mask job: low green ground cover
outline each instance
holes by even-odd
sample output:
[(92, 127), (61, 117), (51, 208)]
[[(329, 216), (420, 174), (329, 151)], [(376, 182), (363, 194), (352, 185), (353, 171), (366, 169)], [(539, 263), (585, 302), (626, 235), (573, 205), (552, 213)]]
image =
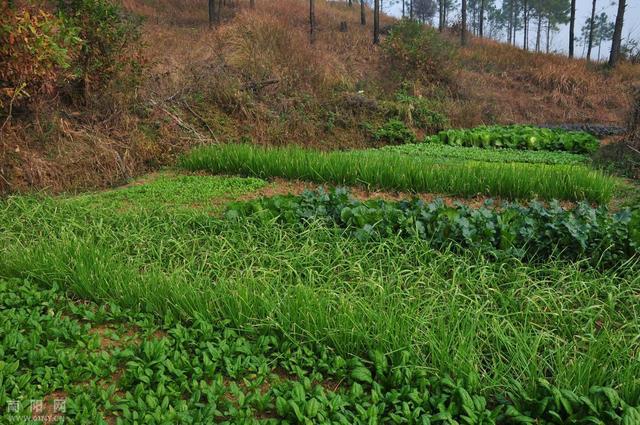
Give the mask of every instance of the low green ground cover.
[(551, 129), (520, 125), (511, 126), (482, 126), (470, 129), (455, 129), (442, 131), (434, 136), (429, 136), (425, 139), (425, 143), (437, 143), (458, 146), (469, 146), (487, 148), (506, 148), (532, 150), (563, 151), (586, 154), (594, 153), (599, 147), (600, 143), (594, 136), (584, 132), (567, 131), (559, 129)]
[(503, 149), (497, 150), (474, 147), (465, 147), (436, 144), (421, 143), (419, 144), (408, 144), (393, 146), (387, 146), (379, 150), (421, 157), (430, 158), (436, 160), (463, 160), (489, 162), (517, 162), (543, 164), (585, 164), (591, 160), (585, 155), (566, 152), (535, 151), (512, 149)]
[[(549, 261), (531, 265), (509, 257), (497, 262), (471, 252), (432, 248), (428, 241), (397, 236), (367, 241), (344, 237), (343, 230), (314, 222), (301, 229), (247, 221), (238, 222), (222, 219), (200, 208), (112, 209), (111, 194), (94, 194), (90, 203), (54, 198), (12, 197), (0, 203), (0, 277), (55, 287), (99, 304), (117, 304), (123, 311), (142, 312), (159, 320), (171, 316), (171, 323), (190, 323), (197, 319), (252, 335), (272, 335), (295, 344), (315, 344), (345, 358), (359, 354), (376, 381), (371, 351), (390, 354), (406, 351), (411, 364), (439, 382), (448, 376), (461, 383), (469, 394), (484, 396), (491, 409), (505, 400), (537, 406), (537, 417), (544, 418), (546, 406), (581, 404), (573, 412), (585, 412), (585, 399), (547, 399), (544, 394), (569, 394), (544, 389), (541, 379), (585, 397), (594, 386), (612, 387), (627, 405), (640, 405), (640, 340), (640, 302), (640, 267), (633, 260), (604, 271), (591, 267), (585, 262)], [(195, 398), (194, 379), (184, 377), (171, 354), (171, 367), (164, 356), (150, 368), (153, 376), (157, 367), (170, 377), (159, 379), (166, 388), (175, 384)], [(165, 205), (183, 197), (182, 184), (167, 181), (162, 191)], [(125, 391), (146, 393), (145, 378), (130, 378)], [(280, 405), (285, 418), (298, 417), (287, 396)], [(613, 407), (596, 407), (596, 412), (611, 411), (620, 416), (625, 409), (613, 397)], [(2, 338), (5, 353), (17, 345), (6, 338), (12, 328), (5, 324)], [(193, 351), (206, 336), (188, 334)], [(277, 348), (285, 362), (292, 351)], [(555, 423), (569, 423), (565, 411)], [(364, 386), (366, 397), (374, 397), (371, 387)], [(602, 423), (619, 423), (598, 415)], [(387, 406), (395, 410), (392, 400), (384, 399)], [(521, 413), (534, 408), (515, 406)], [(85, 399), (100, 401), (90, 392)], [(173, 391), (169, 403), (180, 397)], [(306, 360), (296, 360), (304, 370)], [(355, 407), (358, 418), (366, 415)], [(408, 403), (412, 413), (418, 405)]]
[[(595, 387), (584, 397), (541, 381), (536, 392), (515, 402), (489, 399), (468, 390), (462, 382), (449, 377), (437, 378), (411, 361), (411, 354), (405, 351), (389, 354), (373, 351), (362, 358), (339, 355), (319, 344), (300, 345), (284, 339), (251, 331), (238, 332), (221, 323), (199, 318), (183, 323), (167, 315), (163, 319), (110, 304), (81, 303), (70, 300), (60, 288), (39, 285), (31, 280), (0, 279), (0, 329), (2, 337), (0, 341), (0, 420), (4, 423), (38, 423), (46, 417), (46, 423), (142, 423), (203, 424), (226, 423), (325, 423), (345, 424), (384, 423), (463, 423), (467, 424), (556, 423), (628, 424), (640, 421), (640, 411), (624, 402), (614, 389)], [(43, 402), (44, 411), (34, 415), (31, 404), (35, 399)]]
[(384, 238), (392, 236), (415, 237), (428, 240), (432, 247), (439, 249), (452, 245), (461, 250), (473, 249), (494, 255), (540, 260), (554, 257), (576, 260), (590, 259), (595, 265), (610, 266), (620, 264), (635, 256), (640, 257), (640, 209), (624, 209), (611, 215), (605, 207), (593, 208), (583, 202), (573, 209), (564, 209), (555, 201), (548, 208), (536, 201), (526, 206), (516, 204), (504, 204), (498, 209), (492, 207), (493, 201), (487, 200), (484, 207), (476, 208), (460, 205), (448, 207), (440, 199), (427, 204), (420, 200), (393, 202), (381, 200), (359, 201), (351, 198), (347, 189), (338, 189), (327, 192), (320, 188), (316, 191), (306, 191), (300, 196), (291, 195), (234, 203), (229, 208), (226, 214), (228, 218), (254, 218), (266, 223), (276, 221), (287, 224), (306, 224), (314, 220), (348, 229), (360, 240)]
[(158, 175), (153, 175), (120, 189), (104, 192), (86, 194), (68, 198), (66, 202), (84, 206), (95, 206), (101, 208), (110, 208), (116, 211), (127, 210), (147, 210), (162, 209), (174, 211), (191, 211), (198, 210), (206, 212), (218, 212), (224, 209), (224, 200), (233, 200), (242, 195), (261, 188), (268, 184), (261, 179), (212, 176), (174, 175), (170, 173), (162, 173)]
[(180, 166), (190, 171), (206, 171), (214, 173), (237, 174), (261, 178), (279, 177), (345, 185), (365, 185), (383, 189), (440, 193), (452, 195), (471, 196), (481, 194), (512, 199), (531, 199), (535, 197), (546, 199), (586, 200), (604, 203), (612, 198), (618, 180), (582, 165), (562, 165), (444, 161), (429, 158), (413, 157), (398, 153), (382, 151), (320, 152), (293, 147), (277, 148), (263, 148), (251, 145), (228, 144), (203, 147), (192, 151), (181, 159)]

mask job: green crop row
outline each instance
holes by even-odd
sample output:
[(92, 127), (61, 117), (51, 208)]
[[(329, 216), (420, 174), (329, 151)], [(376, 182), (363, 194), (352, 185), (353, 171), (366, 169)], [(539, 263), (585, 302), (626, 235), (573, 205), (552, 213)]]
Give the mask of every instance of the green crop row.
[(613, 388), (595, 387), (585, 394), (557, 388), (542, 379), (531, 393), (510, 394), (498, 400), (491, 400), (469, 389), (462, 380), (435, 376), (419, 365), (407, 350), (386, 354), (372, 349), (364, 358), (339, 355), (321, 344), (299, 345), (277, 335), (263, 335), (251, 329), (233, 330), (224, 323), (198, 318), (184, 322), (167, 315), (161, 320), (151, 315), (109, 304), (100, 306), (89, 302), (72, 302), (59, 288), (39, 285), (30, 280), (0, 279), (0, 331), (3, 338), (0, 342), (0, 423), (26, 422), (33, 417), (32, 401), (42, 400), (50, 424), (54, 421), (74, 423), (169, 423), (192, 424), (234, 423), (305, 423), (350, 424), (383, 423), (538, 424), (579, 423), (622, 425), (640, 423), (639, 409), (626, 403)]
[(425, 143), (438, 143), (456, 146), (491, 148), (504, 148), (534, 150), (563, 151), (586, 154), (594, 153), (599, 147), (599, 141), (593, 136), (584, 132), (575, 132), (556, 129), (549, 129), (530, 126), (515, 125), (511, 126), (482, 126), (471, 129), (455, 129), (442, 131), (436, 135), (425, 138)]
[(422, 192), (430, 192), (464, 196), (473, 196), (481, 194), (512, 199), (530, 199), (536, 197), (547, 199), (582, 200), (604, 203), (611, 199), (618, 180), (584, 166), (571, 165), (525, 164), (521, 163), (443, 162), (436, 159), (410, 157), (399, 153), (380, 151), (322, 152), (291, 147), (277, 148), (264, 148), (251, 145), (226, 144), (203, 147), (193, 150), (181, 159), (180, 166), (191, 171), (204, 170), (214, 173), (237, 174), (262, 178), (279, 177), (342, 185), (365, 185), (383, 189)]
[(399, 153), (416, 157), (422, 157), (434, 160), (444, 160), (448, 161), (455, 160), (462, 160), (489, 162), (499, 162), (503, 163), (514, 162), (545, 164), (584, 164), (589, 162), (589, 158), (584, 155), (565, 152), (535, 151), (511, 149), (502, 149), (498, 150), (473, 147), (464, 147), (436, 144), (421, 143), (423, 144), (408, 144), (393, 146), (386, 146), (378, 150), (389, 152)]
[(420, 200), (393, 202), (379, 200), (359, 201), (351, 198), (346, 189), (337, 189), (327, 192), (319, 188), (316, 192), (306, 191), (300, 196), (288, 195), (231, 204), (226, 214), (228, 218), (253, 217), (267, 222), (275, 220), (288, 224), (296, 224), (319, 220), (351, 230), (358, 239), (365, 240), (375, 237), (388, 237), (396, 235), (426, 239), (436, 248), (441, 249), (454, 243), (462, 249), (475, 249), (512, 256), (541, 259), (556, 256), (571, 260), (591, 259), (595, 263), (606, 265), (619, 264), (640, 253), (640, 209), (633, 211), (626, 209), (611, 215), (605, 207), (593, 208), (583, 203), (571, 210), (562, 209), (555, 201), (548, 208), (535, 201), (528, 206), (513, 204), (500, 205), (500, 209), (490, 207), (490, 200), (482, 208), (473, 208), (463, 205), (448, 207), (440, 200), (427, 204)]

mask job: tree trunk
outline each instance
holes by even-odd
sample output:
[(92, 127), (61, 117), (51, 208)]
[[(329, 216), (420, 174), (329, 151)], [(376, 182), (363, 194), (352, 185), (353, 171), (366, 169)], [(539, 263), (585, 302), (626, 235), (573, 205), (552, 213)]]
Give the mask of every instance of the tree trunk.
[(250, 0), (250, 6), (253, 10), (254, 9), (256, 5), (255, 0)]
[(480, 7), (480, 11), (479, 34), (480, 38), (483, 38), (484, 34), (484, 22), (485, 4), (485, 0), (481, 0)]
[(508, 32), (507, 41), (510, 46), (512, 42), (512, 38), (513, 18), (513, 5), (512, 1), (510, 1), (509, 6), (509, 12), (508, 29), (507, 27)]
[(440, 0), (438, 1), (439, 9), (439, 23), (438, 28), (439, 32), (443, 32), (445, 24), (444, 23), (444, 4), (445, 0)]
[(309, 10), (309, 26), (310, 42), (312, 45), (315, 41), (316, 36), (315, 31), (315, 0), (309, 0), (310, 9)]
[(402, 0), (402, 17), (404, 20), (405, 16), (405, 0)]
[(353, 0), (348, 0), (349, 7), (353, 7)]
[(591, 61), (591, 55), (593, 44), (593, 34), (594, 30), (595, 18), (596, 6), (597, 0), (593, 0), (592, 3), (592, 10), (590, 19), (589, 30), (588, 48), (587, 53), (587, 61)]
[(601, 50), (602, 40), (600, 40), (598, 46), (598, 62), (600, 62), (601, 58)]
[(223, 0), (219, 0), (218, 3), (216, 15), (216, 19), (217, 23), (221, 23), (221, 18), (222, 20), (221, 13), (223, 5)]
[(471, 23), (472, 31), (473, 35), (476, 35), (478, 26), (477, 23), (477, 14), (478, 10), (475, 6), (472, 10), (472, 25)]
[(527, 0), (524, 0), (523, 13), (524, 34), (523, 39), (523, 46), (526, 52), (528, 49), (528, 37), (529, 39), (528, 26), (529, 17), (528, 14), (528, 5)]
[(538, 18), (537, 28), (536, 41), (536, 52), (540, 52), (541, 45), (541, 41), (542, 21), (542, 17), (539, 13)]
[(547, 19), (546, 42), (546, 53), (548, 54), (550, 51), (550, 40), (551, 24), (549, 16)]
[(618, 10), (616, 19), (615, 24), (610, 56), (609, 61), (610, 66), (615, 66), (619, 60), (620, 56), (621, 43), (622, 37), (622, 31), (624, 20), (624, 16), (626, 5), (626, 0), (619, 0)]
[(575, 29), (576, 9), (576, 0), (571, 0), (570, 16), (569, 41), (569, 58), (573, 58), (574, 56)]
[(380, 14), (380, 0), (374, 0), (374, 32), (373, 43), (375, 44), (379, 44), (380, 40), (379, 16)]
[(366, 17), (365, 0), (360, 0), (360, 17), (361, 25), (364, 26), (366, 25)]
[(212, 28), (214, 24), (215, 20), (215, 7), (216, 0), (208, 0), (208, 12), (209, 24), (209, 28)]
[(462, 0), (461, 5), (461, 43), (464, 47), (467, 43), (467, 0)]

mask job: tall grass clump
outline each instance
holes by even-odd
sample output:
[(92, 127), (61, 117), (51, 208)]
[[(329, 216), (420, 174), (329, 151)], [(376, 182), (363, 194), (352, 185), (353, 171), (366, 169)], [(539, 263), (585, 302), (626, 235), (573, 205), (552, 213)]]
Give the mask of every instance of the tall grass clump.
[(182, 157), (180, 164), (184, 169), (253, 176), (263, 178), (278, 177), (350, 185), (365, 185), (385, 189), (421, 192), (434, 192), (452, 195), (471, 196), (480, 194), (515, 199), (540, 197), (545, 199), (582, 200), (605, 203), (610, 200), (616, 187), (615, 179), (581, 165), (551, 165), (541, 164), (465, 162), (445, 162), (382, 151), (338, 152), (322, 152), (291, 147), (275, 148), (264, 148), (248, 145), (227, 144), (203, 147), (194, 150)]

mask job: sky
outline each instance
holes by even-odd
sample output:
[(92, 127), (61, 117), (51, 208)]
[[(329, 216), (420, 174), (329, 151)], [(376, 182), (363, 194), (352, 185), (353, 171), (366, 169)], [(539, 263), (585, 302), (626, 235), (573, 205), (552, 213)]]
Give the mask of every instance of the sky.
[[(627, 0), (627, 4), (623, 32), (623, 40), (630, 36), (634, 39), (640, 40), (640, 0)], [(590, 17), (592, 4), (592, 0), (577, 0), (576, 5), (576, 35), (580, 36), (580, 30), (586, 19)], [(559, 52), (568, 52), (569, 26), (567, 25), (561, 27), (559, 32), (554, 35), (552, 43), (552, 49)], [(617, 10), (617, 0), (597, 0), (596, 15), (604, 12), (608, 14), (610, 21), (615, 21)], [(387, 11), (396, 16), (401, 16), (401, 8), (400, 3), (393, 6)], [(608, 58), (608, 52), (610, 48), (610, 43), (602, 43), (602, 59)], [(576, 46), (576, 55), (583, 55), (583, 49), (581, 43)], [(518, 32), (519, 43), (522, 44), (522, 32)], [(595, 55), (598, 53), (596, 48)]]

